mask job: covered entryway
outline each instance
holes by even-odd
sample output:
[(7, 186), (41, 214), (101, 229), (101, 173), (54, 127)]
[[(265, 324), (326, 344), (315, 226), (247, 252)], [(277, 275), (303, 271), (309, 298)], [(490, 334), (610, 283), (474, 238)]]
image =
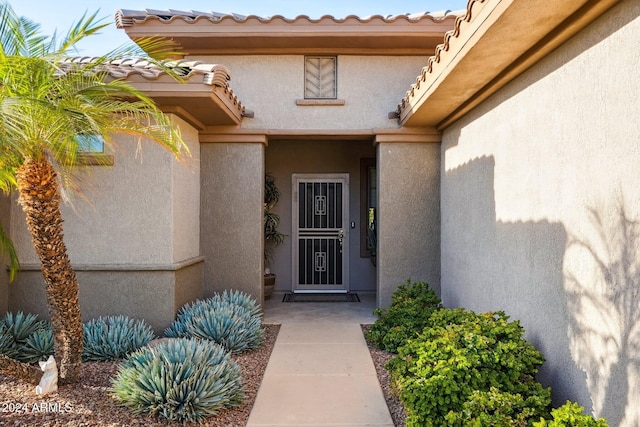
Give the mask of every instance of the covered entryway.
[(292, 174), (292, 241), (293, 245), (292, 258), (293, 292), (345, 292), (349, 290), (349, 243), (348, 215), (349, 209), (349, 174)]

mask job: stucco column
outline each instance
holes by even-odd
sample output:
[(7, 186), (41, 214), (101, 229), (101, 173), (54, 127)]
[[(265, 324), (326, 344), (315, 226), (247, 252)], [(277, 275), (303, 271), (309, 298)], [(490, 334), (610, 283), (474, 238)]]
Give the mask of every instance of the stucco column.
[(200, 241), (202, 252), (205, 258), (204, 277), (204, 295), (209, 298), (213, 293), (229, 289), (241, 290), (253, 296), (259, 302), (263, 302), (263, 208), (265, 135), (251, 135), (207, 135), (201, 147), (201, 232)]
[(378, 190), (377, 237), (377, 303), (379, 307), (388, 307), (391, 302), (391, 295), (399, 285), (405, 283), (409, 278), (413, 281), (427, 281), (439, 294), (440, 290), (440, 180), (439, 176), (440, 158), (440, 135), (435, 131), (419, 134), (380, 134), (376, 135), (377, 151)]

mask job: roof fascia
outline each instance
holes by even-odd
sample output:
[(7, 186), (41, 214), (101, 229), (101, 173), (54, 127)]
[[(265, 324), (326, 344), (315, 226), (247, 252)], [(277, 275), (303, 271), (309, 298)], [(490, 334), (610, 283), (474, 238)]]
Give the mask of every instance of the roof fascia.
[(466, 17), (458, 19), (454, 30), (446, 34), (444, 43), (437, 48), (436, 52), (398, 107), (399, 121), (402, 126), (434, 126), (440, 129), (447, 127), (533, 65), (600, 16), (621, 0), (556, 0), (552, 4), (545, 0), (470, 0)]
[(445, 32), (453, 28), (457, 15), (450, 14), (436, 19), (427, 16), (421, 19), (412, 19), (402, 16), (392, 20), (379, 17), (364, 19), (353, 16), (340, 20), (327, 16), (315, 21), (303, 16), (291, 20), (276, 16), (267, 20), (253, 16), (241, 20), (227, 17), (217, 20), (200, 17), (189, 20), (177, 15), (168, 20), (155, 15), (125, 20), (120, 19), (118, 27), (123, 28), (133, 41), (147, 37), (166, 37), (176, 42), (182, 55), (207, 54), (287, 54), (304, 53), (365, 54), (431, 55)]

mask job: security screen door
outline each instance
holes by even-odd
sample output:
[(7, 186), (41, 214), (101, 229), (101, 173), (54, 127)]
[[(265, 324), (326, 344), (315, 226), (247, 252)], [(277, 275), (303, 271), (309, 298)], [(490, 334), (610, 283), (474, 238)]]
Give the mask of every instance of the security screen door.
[(345, 292), (349, 290), (348, 259), (348, 191), (349, 174), (293, 174), (292, 183), (293, 252), (292, 275), (294, 292)]

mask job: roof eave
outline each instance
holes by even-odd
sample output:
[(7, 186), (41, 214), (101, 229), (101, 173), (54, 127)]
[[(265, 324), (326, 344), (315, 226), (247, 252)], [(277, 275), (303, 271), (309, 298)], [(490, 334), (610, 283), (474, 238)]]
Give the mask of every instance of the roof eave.
[(552, 5), (546, 0), (471, 0), (468, 5), (467, 15), (457, 20), (454, 29), (445, 36), (445, 42), (436, 49), (436, 55), (430, 58), (428, 64), (417, 78), (398, 108), (400, 125), (413, 127), (435, 126), (441, 130), (461, 117), (589, 24), (621, 0), (556, 0)]
[(134, 41), (147, 37), (161, 37), (169, 39), (176, 43), (183, 55), (230, 54), (286, 54), (331, 52), (336, 54), (365, 52), (375, 54), (431, 55), (445, 32), (453, 28), (456, 19), (462, 12), (449, 12), (442, 16), (421, 15), (417, 18), (403, 15), (391, 18), (376, 16), (365, 18), (352, 16), (342, 19), (326, 16), (316, 20), (303, 16), (288, 20), (282, 17), (262, 18), (256, 16), (240, 17), (229, 15), (213, 18), (201, 12), (194, 12), (190, 15), (186, 12), (166, 11), (164, 15), (157, 11), (118, 11), (115, 18), (119, 28), (124, 29), (129, 37)]

